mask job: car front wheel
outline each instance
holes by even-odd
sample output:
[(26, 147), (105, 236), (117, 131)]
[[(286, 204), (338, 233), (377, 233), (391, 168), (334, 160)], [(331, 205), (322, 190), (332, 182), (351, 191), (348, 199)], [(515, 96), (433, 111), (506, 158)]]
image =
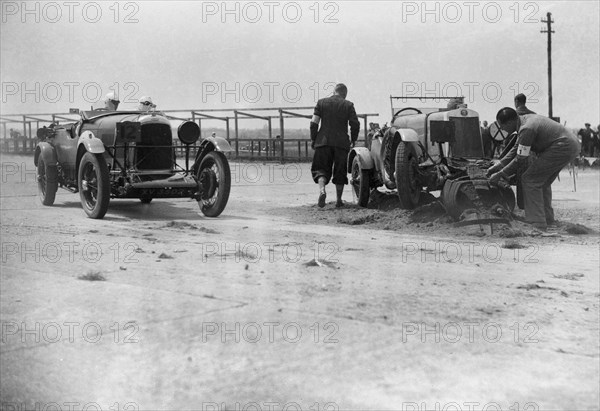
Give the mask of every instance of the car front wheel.
[(209, 217), (216, 217), (220, 215), (226, 206), (229, 197), (231, 185), (231, 174), (229, 165), (227, 159), (223, 153), (215, 151), (211, 151), (202, 160), (198, 171), (197, 178), (199, 186), (200, 196), (199, 205), (203, 214)]
[(108, 168), (102, 154), (95, 154), (87, 152), (82, 158), (79, 166), (78, 179), (78, 184), (81, 203), (84, 210), (89, 217), (95, 219), (100, 219), (104, 217), (108, 208), (110, 197), (110, 185)]
[(38, 191), (39, 197), (43, 205), (49, 206), (54, 204), (55, 196), (58, 189), (58, 172), (56, 166), (48, 166), (41, 156), (38, 160), (37, 171)]
[(412, 209), (416, 207), (419, 202), (420, 197), (421, 187), (418, 182), (418, 158), (414, 146), (408, 142), (401, 141), (398, 145), (395, 158), (395, 178), (401, 207), (405, 209)]
[(370, 182), (369, 171), (362, 168), (358, 157), (354, 157), (352, 164), (351, 175), (351, 184), (355, 194), (358, 199), (358, 205), (361, 207), (367, 207), (370, 195)]

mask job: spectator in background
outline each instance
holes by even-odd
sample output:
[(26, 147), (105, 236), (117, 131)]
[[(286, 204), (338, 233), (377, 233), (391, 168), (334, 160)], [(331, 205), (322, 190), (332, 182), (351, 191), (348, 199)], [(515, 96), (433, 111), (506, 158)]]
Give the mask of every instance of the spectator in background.
[(598, 125), (596, 130), (595, 132), (592, 128), (592, 151), (591, 156), (594, 157), (600, 157), (600, 125)]
[(448, 110), (452, 110), (456, 109), (460, 107), (465, 107), (464, 104), (464, 97), (458, 97), (450, 100), (447, 104), (447, 108)]
[(580, 129), (578, 133), (578, 137), (581, 136), (581, 155), (586, 156), (593, 156), (594, 148), (593, 131), (591, 127), (590, 123), (585, 123), (585, 128)]
[(514, 99), (514, 103), (516, 111), (519, 116), (530, 114), (537, 114), (526, 107), (526, 96), (522, 93), (516, 95)]
[(487, 121), (483, 121), (483, 125), (480, 127), (481, 131), (482, 141), (483, 147), (484, 157), (489, 158), (493, 158), (494, 151), (493, 140), (489, 128)]

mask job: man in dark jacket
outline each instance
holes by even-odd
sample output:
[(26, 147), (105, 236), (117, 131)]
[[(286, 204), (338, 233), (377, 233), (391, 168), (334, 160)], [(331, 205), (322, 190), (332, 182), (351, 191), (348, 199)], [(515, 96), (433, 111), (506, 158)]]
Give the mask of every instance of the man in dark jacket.
[(520, 93), (515, 96), (514, 101), (515, 106), (517, 114), (520, 116), (530, 114), (537, 114), (526, 107), (526, 97), (524, 94)]
[[(342, 196), (344, 185), (348, 184), (347, 171), (347, 158), (351, 145), (353, 148), (358, 136), (360, 126), (353, 103), (345, 99), (347, 95), (347, 87), (343, 84), (336, 84), (333, 96), (318, 100), (310, 125), (311, 145), (315, 151), (311, 168), (313, 179), (319, 186), (318, 207), (324, 207), (326, 198), (325, 187), (331, 179), (336, 186), (337, 201), (335, 207), (343, 207)], [(348, 134), (348, 124), (350, 128), (350, 138)]]
[[(517, 132), (517, 141), (511, 150), (496, 164), (488, 169), (489, 180), (492, 184), (503, 178), (507, 179), (521, 170), (527, 169), (520, 175), (524, 194), (525, 220), (540, 230), (545, 230), (548, 224), (554, 223), (554, 214), (552, 206), (552, 196), (551, 185), (561, 170), (571, 162), (579, 154), (580, 146), (576, 136), (559, 123), (546, 117), (535, 114), (520, 117), (513, 108), (505, 107), (499, 111), (496, 118), (501, 128), (509, 133)], [(527, 168), (531, 151), (538, 155)]]
[(588, 156), (593, 156), (594, 149), (593, 134), (594, 134), (592, 129), (590, 123), (585, 123), (585, 128), (580, 129), (578, 132), (578, 136), (581, 136), (581, 155)]

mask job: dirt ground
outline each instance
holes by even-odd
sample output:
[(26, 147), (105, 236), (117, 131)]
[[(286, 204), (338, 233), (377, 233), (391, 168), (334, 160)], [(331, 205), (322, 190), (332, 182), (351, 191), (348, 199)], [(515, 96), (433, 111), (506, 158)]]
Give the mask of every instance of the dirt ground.
[(399, 210), (394, 195), (377, 194), (369, 210), (355, 207), (350, 190), (345, 191), (346, 208), (334, 208), (334, 190), (330, 187), (327, 207), (316, 208), (317, 190), (310, 177), (309, 164), (232, 163), (232, 193), (226, 209), (218, 219), (204, 218), (194, 200), (160, 199), (146, 205), (134, 200), (113, 200), (104, 220), (88, 220), (79, 203), (79, 195), (59, 190), (54, 207), (43, 207), (39, 201), (32, 158), (23, 156), (3, 156), (0, 198), (2, 249), (0, 296), (1, 341), (0, 352), (2, 409), (64, 409), (159, 410), (192, 409), (215, 410), (337, 410), (349, 409), (440, 410), (594, 410), (600, 408), (599, 280), (600, 182), (598, 170), (578, 170), (574, 192), (572, 176), (565, 170), (553, 187), (556, 214), (561, 224), (542, 235), (518, 220), (510, 227), (454, 227), (435, 205), (416, 213)]

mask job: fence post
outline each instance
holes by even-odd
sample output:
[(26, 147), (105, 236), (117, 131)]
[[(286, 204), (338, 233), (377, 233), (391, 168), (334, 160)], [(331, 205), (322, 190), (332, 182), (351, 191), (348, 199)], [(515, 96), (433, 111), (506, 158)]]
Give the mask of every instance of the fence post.
[(234, 123), (235, 127), (235, 131), (236, 149), (235, 147), (236, 158), (240, 157), (239, 156), (239, 148), (238, 141), (239, 137), (238, 120), (238, 114), (237, 110), (234, 110), (234, 117), (235, 115)]
[(281, 141), (280, 160), (282, 164), (283, 164), (285, 160), (284, 155), (284, 143), (285, 139), (284, 124), (283, 110), (279, 108), (280, 135)]
[(366, 114), (363, 118), (364, 124), (364, 134), (365, 148), (367, 144), (367, 137), (368, 133), (367, 126), (367, 117)]

